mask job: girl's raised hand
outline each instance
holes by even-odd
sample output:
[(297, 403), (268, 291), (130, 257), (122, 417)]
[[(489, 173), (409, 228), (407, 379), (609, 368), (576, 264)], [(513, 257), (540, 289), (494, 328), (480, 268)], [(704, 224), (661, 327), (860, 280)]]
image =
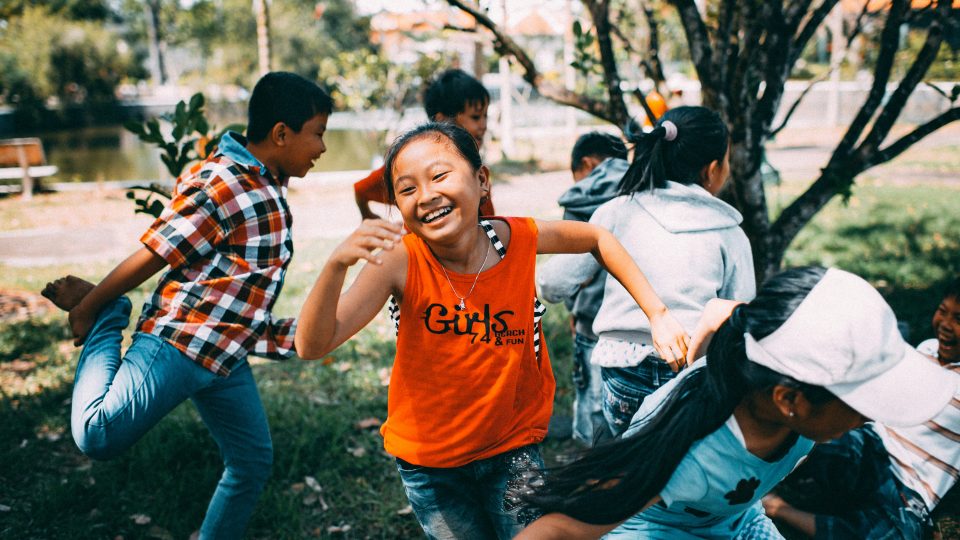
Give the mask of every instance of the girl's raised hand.
[(382, 249), (387, 250), (392, 249), (402, 238), (402, 224), (390, 222), (380, 219), (362, 220), (361, 225), (332, 252), (330, 262), (335, 263), (345, 269), (357, 263), (362, 259), (375, 264), (382, 264), (382, 260), (377, 255), (378, 250)]
[(716, 298), (707, 302), (692, 336), (687, 355), (687, 362), (689, 363), (706, 354), (706, 350), (713, 335), (730, 316), (736, 306), (743, 302)]
[(651, 332), (653, 339), (653, 345), (659, 355), (669, 366), (673, 372), (677, 372), (686, 365), (686, 358), (690, 339), (683, 327), (668, 311), (651, 319)]

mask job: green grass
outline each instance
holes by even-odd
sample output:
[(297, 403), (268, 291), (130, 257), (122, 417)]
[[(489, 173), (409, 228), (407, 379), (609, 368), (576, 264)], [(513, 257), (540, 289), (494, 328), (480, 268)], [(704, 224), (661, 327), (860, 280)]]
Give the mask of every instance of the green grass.
[[(221, 469), (217, 449), (191, 404), (183, 404), (119, 459), (105, 463), (89, 461), (76, 450), (68, 432), (69, 401), (76, 351), (69, 344), (63, 315), (51, 314), (41, 319), (0, 324), (0, 506), (0, 538), (185, 538), (198, 527)], [(275, 450), (275, 470), (250, 524), (251, 538), (341, 537), (346, 538), (418, 538), (420, 531), (412, 515), (400, 512), (407, 504), (392, 459), (384, 454), (377, 428), (358, 428), (359, 420), (385, 417), (387, 388), (381, 381), (392, 360), (394, 342), (389, 322), (382, 316), (324, 361), (257, 362), (254, 369), (270, 421)], [(858, 187), (850, 204), (831, 203), (800, 236), (786, 257), (789, 264), (829, 263), (862, 274), (882, 289), (900, 317), (910, 322), (913, 342), (930, 335), (929, 321), (944, 281), (960, 272), (960, 190), (947, 187), (867, 187)], [(295, 315), (333, 241), (317, 241), (300, 244), (276, 311), (279, 315)], [(544, 325), (558, 383), (556, 409), (569, 412), (571, 393), (569, 382), (571, 347), (566, 311), (561, 305), (551, 305)], [(105, 261), (101, 264), (26, 270), (0, 266), (0, 287), (39, 290), (45, 282), (68, 271), (95, 280), (118, 261)], [(569, 443), (547, 442), (546, 451), (550, 459), (571, 448)], [(322, 488), (326, 511), (304, 478), (313, 477)], [(942, 506), (949, 528), (959, 507), (947, 500)], [(137, 306), (151, 286), (149, 282), (133, 294)], [(130, 516), (148, 515), (151, 523), (139, 525)], [(351, 526), (347, 533), (330, 533), (327, 528)]]

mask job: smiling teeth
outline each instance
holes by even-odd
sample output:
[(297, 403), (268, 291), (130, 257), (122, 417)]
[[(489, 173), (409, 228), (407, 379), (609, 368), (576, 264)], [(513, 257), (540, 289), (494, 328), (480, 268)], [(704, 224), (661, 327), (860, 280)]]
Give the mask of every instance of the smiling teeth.
[(453, 210), (449, 207), (444, 207), (428, 214), (422, 220), (427, 223), (431, 222), (449, 213), (449, 212)]

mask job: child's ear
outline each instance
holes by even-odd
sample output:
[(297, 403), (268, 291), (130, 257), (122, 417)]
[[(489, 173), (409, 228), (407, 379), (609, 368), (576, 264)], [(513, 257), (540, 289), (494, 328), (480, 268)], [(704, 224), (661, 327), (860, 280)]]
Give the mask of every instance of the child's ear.
[(485, 197), (489, 196), (490, 190), (490, 172), (487, 166), (483, 165), (478, 169), (478, 177), (480, 181), (481, 193), (481, 197)]
[(284, 146), (286, 143), (286, 138), (288, 134), (288, 127), (282, 122), (277, 122), (273, 127), (270, 132), (270, 138), (273, 143), (278, 146)]
[(431, 121), (439, 123), (449, 122), (453, 120), (452, 119), (448, 117), (443, 113), (441, 112), (437, 112), (431, 119)]

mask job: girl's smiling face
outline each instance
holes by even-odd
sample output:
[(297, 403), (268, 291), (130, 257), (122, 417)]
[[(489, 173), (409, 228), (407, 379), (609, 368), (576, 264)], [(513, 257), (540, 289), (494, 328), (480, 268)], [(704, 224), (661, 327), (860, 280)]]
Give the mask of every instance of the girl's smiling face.
[(410, 142), (397, 154), (392, 166), (393, 185), (396, 202), (408, 230), (427, 240), (439, 240), (458, 237), (468, 227), (477, 227), (480, 199), (489, 193), (488, 171), (483, 165), (476, 171), (457, 150), (453, 143), (442, 134), (433, 132), (425, 134)]

